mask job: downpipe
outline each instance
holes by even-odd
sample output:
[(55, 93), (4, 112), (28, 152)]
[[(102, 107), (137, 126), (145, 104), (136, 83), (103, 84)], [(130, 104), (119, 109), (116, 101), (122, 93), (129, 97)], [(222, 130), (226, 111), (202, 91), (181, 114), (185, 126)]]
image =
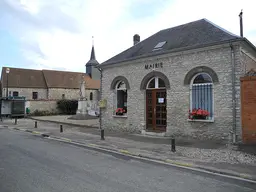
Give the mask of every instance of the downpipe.
[(232, 75), (232, 119), (233, 117), (232, 122), (232, 129), (231, 133), (232, 138), (232, 142), (234, 145), (237, 141), (236, 132), (236, 99), (235, 94), (236, 96), (235, 83), (235, 61), (234, 52), (234, 48), (232, 44), (233, 43), (230, 43), (231, 53), (231, 59)]

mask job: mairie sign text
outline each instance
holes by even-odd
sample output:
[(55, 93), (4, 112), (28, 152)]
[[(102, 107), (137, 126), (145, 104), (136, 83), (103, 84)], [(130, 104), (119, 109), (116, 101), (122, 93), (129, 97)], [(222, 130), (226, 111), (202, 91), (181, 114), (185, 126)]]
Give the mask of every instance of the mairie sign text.
[(145, 67), (145, 69), (150, 69), (163, 68), (163, 63), (161, 62), (157, 63), (151, 64), (146, 64)]

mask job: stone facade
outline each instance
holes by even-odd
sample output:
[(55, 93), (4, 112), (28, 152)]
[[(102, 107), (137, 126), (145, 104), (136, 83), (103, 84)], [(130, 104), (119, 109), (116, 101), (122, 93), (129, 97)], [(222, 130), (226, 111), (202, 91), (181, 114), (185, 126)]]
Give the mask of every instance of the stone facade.
[[(78, 101), (79, 95), (79, 89), (52, 89), (54, 88), (48, 90), (48, 89), (28, 88), (8, 88), (8, 91), (12, 96), (14, 91), (16, 91), (20, 94), (18, 95), (26, 97), (27, 103), (26, 101), (26, 106), (29, 107), (30, 111), (32, 112), (36, 110), (47, 110), (49, 111), (56, 110), (56, 100), (62, 99), (62, 94), (65, 94), (65, 98), (68, 99), (77, 99)], [(32, 96), (33, 91), (34, 92), (38, 92), (38, 99), (34, 100)], [(5, 87), (3, 91), (5, 97), (6, 91)]]
[(28, 100), (30, 101), (26, 101), (26, 107), (28, 107), (29, 108), (31, 113), (32, 113), (36, 110), (43, 111), (47, 111), (51, 112), (51, 111), (55, 112), (57, 109), (56, 101), (54, 100), (50, 101), (52, 100), (41, 101), (43, 100)]
[[(11, 95), (13, 95), (13, 92), (17, 91), (19, 94), (19, 96), (23, 96), (26, 97), (27, 101), (28, 100), (34, 99), (32, 97), (32, 93), (34, 92), (38, 92), (38, 99), (47, 99), (47, 89), (37, 88), (11, 88), (13, 87), (9, 88), (8, 89), (9, 94), (11, 91)], [(3, 88), (3, 96), (6, 96), (6, 90), (7, 89)]]
[(55, 88), (49, 88), (48, 95), (48, 99), (62, 99), (62, 95), (64, 94), (64, 98), (67, 99), (74, 99), (78, 100), (79, 98), (79, 94), (80, 90), (78, 89), (71, 89)]
[[(163, 62), (163, 68), (154, 69), (165, 75), (168, 79), (170, 83), (170, 89), (167, 89), (167, 128), (166, 135), (185, 136), (201, 139), (211, 139), (228, 141), (233, 128), (232, 123), (232, 72), (231, 49), (229, 44), (221, 44), (223, 45), (214, 46), (186, 51), (173, 53), (150, 57), (117, 64), (113, 67), (109, 66), (104, 68), (103, 73), (102, 85), (103, 89), (103, 99), (107, 99), (107, 106), (102, 113), (102, 123), (105, 129), (109, 129), (122, 130), (132, 132), (139, 132), (145, 129), (146, 121), (146, 115), (145, 90), (140, 89), (141, 82), (146, 75), (153, 70), (145, 69), (145, 65), (159, 62)], [(214, 106), (214, 120), (211, 122), (192, 122), (188, 120), (188, 112), (190, 104), (190, 85), (184, 85), (184, 78), (189, 71), (199, 66), (205, 66), (210, 68), (218, 75), (218, 81), (213, 84)], [(128, 91), (127, 106), (127, 117), (117, 117), (113, 116), (115, 108), (115, 100), (114, 91), (109, 88), (113, 80), (116, 76), (123, 76), (128, 80), (130, 87)], [(237, 103), (236, 110), (237, 119), (236, 124), (236, 129), (241, 131), (240, 112), (240, 77), (244, 75), (244, 65), (241, 61), (241, 45), (238, 43), (233, 43), (234, 49), (234, 60), (236, 79), (235, 77), (236, 103)]]
[(97, 101), (99, 99), (99, 95), (98, 90), (87, 90), (89, 89), (85, 90), (85, 96), (89, 102), (90, 100), (91, 102), (91, 100), (90, 96), (92, 92), (92, 101)]

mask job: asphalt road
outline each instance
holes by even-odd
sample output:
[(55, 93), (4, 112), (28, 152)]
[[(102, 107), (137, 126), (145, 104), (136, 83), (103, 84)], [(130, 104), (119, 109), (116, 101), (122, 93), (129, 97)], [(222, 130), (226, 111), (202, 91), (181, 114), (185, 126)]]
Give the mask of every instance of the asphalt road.
[(252, 185), (244, 185), (238, 182), (218, 177), (212, 177), (180, 169), (148, 163), (120, 156), (102, 153), (67, 144), (56, 141), (45, 139), (29, 134), (4, 128), (0, 128), (0, 192), (83, 192), (172, 192), (221, 192), (251, 192), (255, 190)]

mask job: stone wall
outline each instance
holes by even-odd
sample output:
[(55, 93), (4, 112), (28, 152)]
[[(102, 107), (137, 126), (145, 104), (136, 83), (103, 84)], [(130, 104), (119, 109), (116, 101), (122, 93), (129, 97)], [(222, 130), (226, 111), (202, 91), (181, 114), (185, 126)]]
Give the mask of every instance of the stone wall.
[[(78, 89), (60, 89), (52, 88), (50, 89), (49, 90), (49, 99), (56, 99), (54, 100), (62, 99), (62, 94), (65, 94), (65, 99), (77, 99), (77, 101), (80, 97), (80, 90)], [(98, 91), (96, 90), (86, 90), (85, 92), (85, 96), (89, 102), (90, 100), (90, 93), (94, 94), (93, 95), (93, 101), (97, 101), (98, 99)]]
[(48, 94), (48, 99), (62, 99), (62, 94), (66, 95), (65, 96), (65, 99), (74, 99), (78, 100), (80, 96), (80, 90), (78, 89), (71, 89), (55, 88), (50, 88)]
[(93, 99), (92, 97), (93, 100), (91, 101), (97, 101), (99, 97), (98, 90), (86, 90), (85, 92), (85, 96), (89, 102), (90, 100), (90, 93), (92, 93)]
[[(103, 71), (103, 98), (107, 99), (107, 108), (103, 110), (102, 118), (104, 129), (110, 129), (130, 131), (139, 131), (145, 128), (146, 121), (145, 112), (145, 90), (140, 90), (140, 85), (143, 78), (153, 70), (145, 70), (145, 64), (152, 64), (160, 61), (163, 62), (163, 68), (155, 69), (168, 77), (170, 83), (170, 87), (167, 91), (167, 135), (187, 136), (202, 139), (228, 140), (232, 127), (232, 80), (231, 51), (230, 47), (227, 43), (226, 45), (216, 46), (194, 50), (168, 54), (136, 60), (117, 65), (113, 68), (105, 68)], [(184, 85), (184, 79), (187, 73), (192, 69), (201, 66), (205, 66), (209, 67), (217, 73), (219, 83), (214, 83), (214, 122), (194, 122), (188, 121), (188, 112), (190, 104), (190, 89), (189, 85)], [(110, 88), (111, 83), (115, 77), (120, 75), (126, 77), (130, 85), (130, 90), (128, 90), (128, 108), (127, 117), (118, 118), (113, 116), (114, 108), (114, 93)], [(235, 45), (235, 63), (239, 66), (240, 53), (239, 45)], [(238, 80), (240, 78), (241, 70), (237, 69)]]
[[(23, 96), (27, 98), (25, 99), (32, 99), (32, 93), (34, 92), (38, 92), (38, 99), (47, 99), (47, 89), (39, 88), (8, 88), (8, 92), (12, 91), (11, 92), (11, 96), (15, 90), (16, 91), (19, 93), (19, 96)], [(6, 96), (6, 90), (7, 89), (3, 88), (3, 96)]]
[(29, 108), (31, 113), (32, 113), (36, 110), (43, 111), (56, 111), (57, 109), (56, 101), (52, 100), (53, 101), (48, 100), (44, 101), (36, 100), (28, 100), (30, 101), (26, 101), (26, 107), (28, 107)]

